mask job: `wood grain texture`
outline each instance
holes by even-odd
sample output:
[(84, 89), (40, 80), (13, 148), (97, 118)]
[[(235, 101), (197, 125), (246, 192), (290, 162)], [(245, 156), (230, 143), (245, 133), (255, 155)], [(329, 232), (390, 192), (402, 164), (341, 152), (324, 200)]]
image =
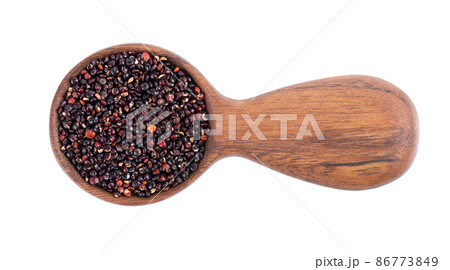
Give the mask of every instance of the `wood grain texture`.
[[(246, 100), (232, 100), (221, 95), (198, 70), (181, 57), (167, 50), (152, 45), (134, 44), (125, 44), (108, 48), (95, 53), (83, 60), (68, 73), (59, 86), (52, 104), (50, 116), (50, 138), (55, 157), (68, 176), (83, 189), (97, 197), (110, 202), (126, 205), (140, 205), (157, 202), (168, 198), (184, 189), (192, 183), (210, 166), (216, 161), (226, 156), (241, 156), (293, 177), (321, 185), (335, 188), (357, 190), (377, 187), (393, 181), (402, 175), (411, 165), (417, 149), (419, 132), (417, 116), (414, 106), (408, 97), (397, 87), (383, 80), (367, 76), (344, 76), (317, 80), (290, 86)], [(56, 111), (59, 104), (63, 99), (71, 77), (80, 72), (91, 60), (101, 58), (114, 53), (133, 50), (138, 52), (149, 51), (157, 55), (167, 57), (171, 63), (187, 71), (205, 93), (208, 113), (223, 115), (223, 125), (219, 125), (221, 121), (209, 121), (213, 130), (223, 126), (222, 134), (211, 136), (207, 142), (204, 159), (200, 162), (198, 170), (190, 175), (188, 180), (177, 186), (150, 198), (125, 197), (115, 198), (109, 193), (85, 182), (60, 150), (61, 145), (58, 138), (58, 128), (59, 122)], [(310, 123), (306, 128), (311, 131), (311, 136), (304, 136), (301, 141), (295, 138), (306, 115), (312, 115), (326, 140), (319, 140)], [(296, 120), (287, 121), (287, 129), (286, 138), (280, 139), (280, 121), (271, 119), (279, 114), (296, 116)], [(261, 133), (259, 137), (252, 131), (244, 117), (254, 120), (259, 116), (262, 120), (257, 126)], [(230, 115), (235, 116), (236, 130), (230, 129)]]

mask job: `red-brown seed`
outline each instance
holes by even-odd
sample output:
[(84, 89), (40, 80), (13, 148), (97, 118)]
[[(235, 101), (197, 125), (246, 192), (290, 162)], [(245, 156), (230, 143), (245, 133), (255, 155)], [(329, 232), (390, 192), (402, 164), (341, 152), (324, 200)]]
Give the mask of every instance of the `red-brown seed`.
[(201, 138), (202, 141), (206, 141), (207, 139), (207, 135), (202, 135)]
[(198, 94), (201, 92), (201, 89), (197, 86), (194, 87), (194, 91), (197, 95)]
[(148, 126), (148, 131), (153, 133), (154, 132), (156, 131), (156, 126), (151, 124), (151, 125)]
[(67, 102), (69, 103), (67, 104), (73, 105), (75, 103), (75, 99), (72, 97), (70, 98), (69, 98)]
[(126, 197), (130, 197), (131, 195), (131, 191), (129, 189), (125, 189), (123, 193)]
[(173, 71), (176, 72), (177, 72), (181, 69), (178, 67), (179, 66), (175, 67)]
[(91, 78), (91, 75), (89, 73), (85, 73), (87, 74), (84, 74), (84, 78), (87, 80)]
[(85, 135), (88, 139), (93, 139), (95, 137), (96, 133), (94, 131), (90, 130), (86, 130)]
[(94, 145), (97, 149), (101, 148), (102, 144), (98, 141), (96, 141)]
[(92, 176), (94, 177), (90, 177), (89, 182), (91, 185), (95, 185), (99, 183), (100, 180), (99, 179), (97, 176)]
[(168, 170), (170, 168), (170, 164), (169, 166), (166, 162), (165, 164), (163, 164), (162, 168), (163, 166), (163, 170)]
[(166, 146), (166, 142), (164, 140), (160, 142), (159, 145), (162, 149), (163, 148)]
[(142, 55), (143, 60), (146, 62), (150, 59), (150, 54), (146, 52), (145, 51)]
[(170, 102), (172, 102), (174, 99), (174, 95), (170, 93), (166, 95), (166, 100)]

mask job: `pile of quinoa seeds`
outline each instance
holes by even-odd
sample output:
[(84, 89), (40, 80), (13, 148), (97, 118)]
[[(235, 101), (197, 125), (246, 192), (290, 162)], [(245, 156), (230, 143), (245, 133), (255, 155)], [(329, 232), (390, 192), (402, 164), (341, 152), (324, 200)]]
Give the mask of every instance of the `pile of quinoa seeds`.
[(164, 57), (155, 56), (147, 52), (140, 53), (131, 51), (113, 54), (101, 59), (93, 60), (77, 76), (70, 79), (70, 84), (64, 98), (57, 110), (60, 123), (58, 127), (61, 150), (86, 182), (112, 193), (114, 197), (127, 196), (149, 197), (176, 186), (186, 180), (192, 172), (196, 171), (204, 155), (209, 128), (204, 94), (189, 75), (178, 67), (173, 65)]

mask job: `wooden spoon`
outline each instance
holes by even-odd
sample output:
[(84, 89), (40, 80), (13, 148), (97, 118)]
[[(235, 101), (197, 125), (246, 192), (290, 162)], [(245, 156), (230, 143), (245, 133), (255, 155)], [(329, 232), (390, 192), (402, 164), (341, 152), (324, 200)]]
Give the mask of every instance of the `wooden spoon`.
[[(322, 79), (289, 86), (248, 100), (232, 100), (221, 95), (194, 66), (176, 54), (165, 49), (150, 45), (138, 44), (124, 44), (103, 49), (89, 56), (74, 67), (65, 77), (59, 86), (52, 103), (50, 118), (50, 137), (53, 151), (59, 164), (70, 178), (84, 190), (101, 199), (122, 205), (140, 205), (157, 202), (168, 198), (181, 191), (191, 184), (209, 167), (216, 161), (226, 156), (241, 156), (293, 177), (317, 184), (340, 189), (355, 190), (374, 188), (390, 182), (401, 176), (410, 166), (416, 153), (418, 142), (418, 124), (417, 115), (413, 104), (404, 92), (395, 86), (383, 80), (367, 76), (345, 76)], [(58, 138), (58, 129), (59, 121), (56, 111), (68, 88), (70, 78), (76, 75), (94, 59), (104, 58), (108, 55), (126, 51), (140, 52), (149, 51), (153, 54), (167, 57), (168, 61), (186, 71), (204, 91), (208, 113), (222, 115), (223, 120), (210, 121), (211, 129), (219, 131), (222, 126), (222, 134), (210, 136), (207, 142), (204, 158), (200, 162), (198, 170), (191, 174), (188, 179), (179, 185), (150, 198), (124, 197), (115, 198), (109, 193), (84, 181), (69, 161), (60, 150), (61, 144)], [(252, 123), (253, 130), (248, 123)]]

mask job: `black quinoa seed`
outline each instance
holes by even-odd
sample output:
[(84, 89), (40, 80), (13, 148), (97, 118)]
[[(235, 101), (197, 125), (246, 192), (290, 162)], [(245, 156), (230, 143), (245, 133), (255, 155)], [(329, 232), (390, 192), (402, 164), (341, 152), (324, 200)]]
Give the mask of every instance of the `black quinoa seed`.
[[(173, 65), (164, 57), (154, 56), (146, 52), (140, 53), (131, 51), (119, 53), (91, 61), (77, 76), (70, 79), (70, 85), (57, 111), (60, 123), (58, 128), (62, 151), (85, 181), (109, 192), (115, 197), (126, 196), (148, 197), (176, 186), (187, 179), (191, 173), (197, 170), (204, 153), (207, 135), (197, 139), (192, 129), (200, 129), (200, 134), (208, 134), (209, 124), (205, 116), (207, 112), (204, 94), (191, 77), (178, 67)], [(161, 112), (168, 112), (168, 116), (156, 113), (140, 124), (135, 120), (131, 125), (131, 129), (127, 131), (127, 115), (138, 110), (141, 116), (156, 108)], [(200, 124), (192, 119), (201, 119)], [(130, 133), (132, 138), (126, 138)], [(137, 130), (144, 131), (138, 134)]]

